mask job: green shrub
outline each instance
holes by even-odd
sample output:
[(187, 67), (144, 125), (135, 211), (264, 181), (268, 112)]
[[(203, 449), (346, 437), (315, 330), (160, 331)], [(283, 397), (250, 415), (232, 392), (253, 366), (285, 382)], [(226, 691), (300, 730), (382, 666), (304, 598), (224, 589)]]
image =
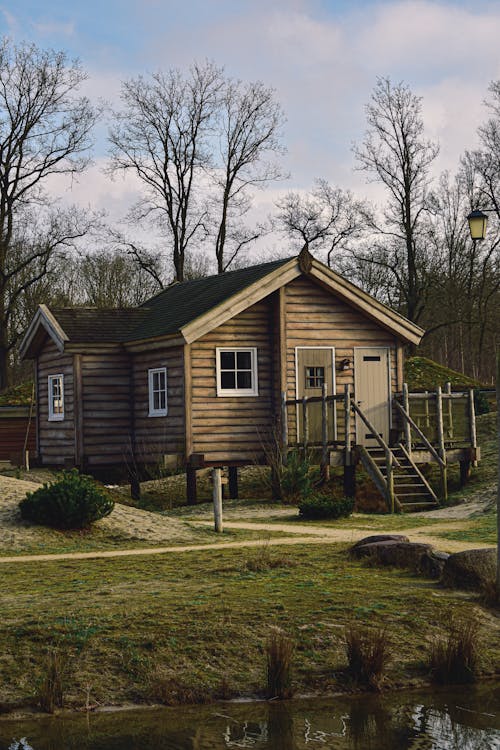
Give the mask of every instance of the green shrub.
[(307, 497), (311, 491), (310, 462), (307, 456), (301, 456), (298, 451), (291, 451), (287, 456), (287, 464), (281, 467), (280, 485), (283, 499), (289, 502), (294, 502), (301, 498)]
[(348, 664), (348, 672), (352, 679), (358, 684), (366, 686), (376, 691), (380, 691), (386, 669), (391, 657), (391, 645), (388, 640), (386, 631), (382, 629), (373, 629), (355, 624), (350, 624), (345, 630), (345, 645)]
[(29, 493), (19, 504), (22, 518), (39, 524), (61, 529), (80, 529), (88, 527), (91, 523), (110, 514), (114, 506), (114, 502), (105, 490), (97, 485), (92, 477), (79, 474), (77, 470), (61, 472), (56, 482), (44, 485), (33, 493)]
[(299, 515), (304, 518), (312, 520), (317, 519), (332, 519), (348, 517), (352, 513), (354, 506), (354, 499), (350, 498), (334, 498), (324, 495), (318, 494), (314, 494), (303, 499), (299, 505)]
[(474, 403), (475, 411), (476, 415), (486, 414), (490, 412), (490, 407), (489, 402), (484, 392), (479, 389), (474, 389)]

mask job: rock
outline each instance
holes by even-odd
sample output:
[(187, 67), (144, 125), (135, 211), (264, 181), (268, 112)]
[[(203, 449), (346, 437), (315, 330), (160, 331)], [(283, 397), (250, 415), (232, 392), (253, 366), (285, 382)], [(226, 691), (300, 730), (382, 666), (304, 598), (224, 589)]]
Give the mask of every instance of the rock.
[(379, 534), (377, 535), (372, 535), (364, 538), (355, 543), (351, 548), (350, 551), (352, 554), (358, 548), (367, 544), (390, 541), (405, 542), (409, 542), (409, 538), (403, 535), (391, 534)]
[(358, 547), (352, 553), (359, 558), (368, 558), (378, 564), (412, 569), (419, 572), (422, 570), (424, 557), (430, 557), (433, 551), (432, 544), (416, 543), (394, 540), (388, 540), (365, 544)]
[(487, 584), (495, 581), (496, 573), (496, 557), (497, 553), (495, 549), (474, 549), (453, 554), (449, 556), (444, 565), (441, 580), (442, 584), (447, 587), (479, 590)]
[(447, 553), (436, 550), (433, 550), (428, 554), (423, 555), (420, 566), (420, 571), (426, 576), (437, 579), (441, 577), (445, 564), (450, 555)]

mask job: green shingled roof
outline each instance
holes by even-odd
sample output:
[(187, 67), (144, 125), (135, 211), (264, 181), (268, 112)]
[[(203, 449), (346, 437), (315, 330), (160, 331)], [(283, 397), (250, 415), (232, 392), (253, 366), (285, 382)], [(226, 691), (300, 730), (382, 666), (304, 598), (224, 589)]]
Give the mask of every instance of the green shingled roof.
[(102, 309), (84, 307), (50, 309), (72, 343), (117, 343), (157, 337), (176, 333), (187, 324), (287, 263), (292, 259), (287, 258), (214, 276), (174, 284), (147, 301), (140, 308)]

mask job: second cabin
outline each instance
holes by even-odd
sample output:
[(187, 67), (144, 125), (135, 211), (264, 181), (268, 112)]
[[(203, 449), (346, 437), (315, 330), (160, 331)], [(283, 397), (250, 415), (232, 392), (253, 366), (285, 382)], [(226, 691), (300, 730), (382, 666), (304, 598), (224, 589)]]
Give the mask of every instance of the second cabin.
[[(400, 419), (393, 405), (393, 396), (403, 389), (404, 346), (418, 344), (424, 331), (312, 257), (305, 249), (300, 255), (215, 276), (174, 284), (136, 309), (39, 308), (22, 342), (22, 357), (34, 359), (37, 411), (37, 461), (46, 466), (76, 466), (101, 476), (114, 470), (158, 464), (187, 468), (188, 474), (203, 466), (236, 466), (266, 461), (266, 445), (286, 435), (286, 447), (302, 442), (305, 418), (309, 444), (328, 445), (329, 460), (355, 446), (377, 449), (381, 444), (393, 444)], [(346, 419), (341, 404), (347, 386), (355, 413)], [(306, 415), (298, 401), (313, 398)]]

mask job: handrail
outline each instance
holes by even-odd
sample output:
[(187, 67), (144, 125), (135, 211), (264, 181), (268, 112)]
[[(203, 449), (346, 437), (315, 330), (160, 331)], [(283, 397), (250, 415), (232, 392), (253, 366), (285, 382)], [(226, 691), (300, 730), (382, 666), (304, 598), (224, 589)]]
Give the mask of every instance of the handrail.
[(302, 398), (290, 399), (285, 400), (286, 406), (291, 406), (301, 404), (305, 401), (309, 404), (310, 403), (320, 403), (324, 401), (334, 403), (344, 401), (344, 394), (335, 394), (327, 396), (324, 400), (322, 396), (315, 396)]
[(395, 405), (403, 417), (417, 433), (419, 436), (441, 467), (445, 467), (446, 463), (439, 454), (422, 431), (414, 421), (411, 417), (399, 403), (397, 400), (394, 400)]
[(360, 417), (363, 421), (386, 454), (391, 454), (395, 465), (400, 466), (399, 462), (396, 457), (380, 435), (379, 434), (366, 416), (354, 401), (351, 402), (351, 407)]
[[(382, 473), (370, 454), (365, 447), (361, 445), (357, 447), (358, 454), (362, 462), (369, 473), (371, 472), (371, 478), (378, 487), (380, 491), (385, 497), (388, 509), (393, 514), (396, 508), (399, 512), (401, 509), (401, 504), (395, 494), (394, 489), (393, 481), (389, 473), (386, 478)], [(395, 456), (391, 453), (392, 458), (395, 459)], [(388, 472), (390, 467), (387, 466)]]
[(438, 499), (434, 492), (432, 488), (419, 468), (413, 461), (409, 453), (406, 449), (404, 445), (400, 442), (399, 447), (403, 453), (429, 492), (436, 502), (438, 502)]

